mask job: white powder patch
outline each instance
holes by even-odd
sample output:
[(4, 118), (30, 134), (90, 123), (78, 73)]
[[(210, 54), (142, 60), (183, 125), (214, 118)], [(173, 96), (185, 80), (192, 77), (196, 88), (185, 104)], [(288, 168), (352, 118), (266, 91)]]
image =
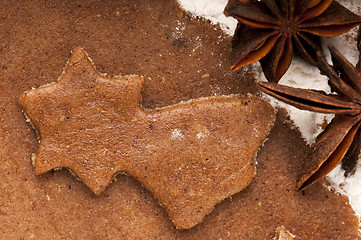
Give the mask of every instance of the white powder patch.
[(229, 35), (233, 35), (235, 29), (238, 21), (233, 18), (229, 17), (227, 18), (223, 13), (224, 9), (227, 4), (228, 0), (178, 0), (179, 4), (184, 10), (189, 12), (196, 16), (204, 17), (205, 19), (209, 20), (214, 24), (219, 24), (223, 31)]
[(177, 25), (175, 29), (176, 30), (172, 32), (172, 36), (175, 38), (177, 38), (181, 37), (186, 27), (185, 28), (185, 24), (179, 21), (177, 21)]
[(205, 138), (208, 134), (209, 136), (209, 131), (205, 128), (204, 128), (198, 133), (197, 133), (196, 137), (199, 139)]
[(173, 139), (180, 139), (184, 138), (184, 136), (181, 131), (182, 130), (177, 129), (173, 129), (175, 130), (172, 130), (171, 137)]
[(200, 132), (196, 135), (198, 139), (200, 139), (204, 137), (204, 133), (202, 132)]
[(210, 86), (212, 93), (213, 97), (214, 96), (222, 95), (222, 91), (219, 85), (215, 84), (211, 84)]
[(339, 164), (327, 177), (327, 179), (330, 183), (332, 188), (338, 192), (342, 194), (347, 195), (349, 199), (351, 205), (355, 211), (357, 216), (360, 218), (361, 214), (361, 189), (360, 185), (361, 179), (360, 166), (361, 164), (358, 164), (358, 173), (357, 171), (355, 175), (350, 176), (346, 178), (344, 176), (344, 171)]

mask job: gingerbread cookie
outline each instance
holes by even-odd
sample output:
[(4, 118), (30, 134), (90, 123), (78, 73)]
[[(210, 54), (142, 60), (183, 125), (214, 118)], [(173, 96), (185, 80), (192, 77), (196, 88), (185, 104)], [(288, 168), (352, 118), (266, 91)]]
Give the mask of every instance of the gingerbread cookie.
[(136, 75), (109, 77), (96, 71), (93, 64), (83, 49), (78, 48), (73, 51), (72, 56), (58, 81), (26, 92), (20, 97), (19, 101), (32, 125), (37, 131), (40, 140), (38, 151), (33, 158), (36, 173), (41, 174), (53, 169), (62, 168), (69, 168), (97, 195), (104, 191), (117, 172), (129, 174), (146, 186), (154, 195), (165, 209), (177, 228), (191, 228), (200, 222), (218, 202), (242, 190), (250, 184), (255, 174), (255, 155), (265, 140), (275, 120), (274, 110), (270, 105), (255, 97), (226, 96), (197, 99), (162, 108), (152, 109), (143, 109), (140, 104), (143, 78)]

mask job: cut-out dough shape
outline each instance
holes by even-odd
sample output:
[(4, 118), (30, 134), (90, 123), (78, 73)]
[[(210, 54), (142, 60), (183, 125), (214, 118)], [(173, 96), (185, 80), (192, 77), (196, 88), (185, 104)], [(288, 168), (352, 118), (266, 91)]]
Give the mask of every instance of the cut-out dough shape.
[(162, 108), (152, 109), (144, 109), (140, 106), (143, 77), (132, 75), (111, 78), (97, 72), (92, 62), (83, 49), (76, 48), (58, 81), (26, 92), (20, 97), (19, 102), (40, 137), (39, 146), (33, 160), (36, 174), (41, 174), (56, 168), (69, 168), (97, 195), (104, 191), (116, 172), (124, 172), (134, 177), (153, 193), (178, 228), (190, 228), (201, 222), (218, 202), (242, 190), (250, 184), (255, 174), (255, 154), (266, 138), (275, 120), (274, 110), (269, 104), (255, 97), (243, 97), (237, 96), (204, 98), (185, 102)]

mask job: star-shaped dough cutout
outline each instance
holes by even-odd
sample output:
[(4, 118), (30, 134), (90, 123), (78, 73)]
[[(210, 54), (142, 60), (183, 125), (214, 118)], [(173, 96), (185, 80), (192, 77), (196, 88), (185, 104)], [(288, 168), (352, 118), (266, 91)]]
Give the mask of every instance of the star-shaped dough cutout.
[(20, 97), (19, 102), (39, 136), (39, 146), (33, 161), (37, 175), (53, 169), (62, 168), (70, 169), (97, 195), (104, 191), (116, 173), (120, 172), (128, 174), (134, 177), (153, 193), (178, 228), (191, 228), (200, 222), (218, 202), (242, 190), (250, 184), (255, 174), (255, 154), (264, 141), (275, 120), (274, 111), (270, 105), (255, 97), (230, 96), (226, 97), (212, 97), (193, 100), (162, 108), (152, 109), (143, 109), (140, 104), (143, 78), (135, 75), (112, 77), (99, 73), (83, 49), (77, 48), (73, 53), (60, 78), (55, 82), (26, 92)]

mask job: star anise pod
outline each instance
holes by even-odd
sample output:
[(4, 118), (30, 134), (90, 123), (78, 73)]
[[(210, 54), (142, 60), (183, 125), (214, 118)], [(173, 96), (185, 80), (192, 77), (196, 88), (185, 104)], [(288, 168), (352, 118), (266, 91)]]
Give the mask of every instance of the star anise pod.
[(302, 57), (312, 64), (316, 64), (317, 60), (316, 52), (320, 51), (320, 37), (330, 37), (342, 34), (361, 23), (361, 17), (351, 12), (336, 1), (327, 0), (229, 0), (228, 4), (225, 9), (225, 15), (234, 17), (240, 21), (234, 35), (232, 46), (231, 61), (231, 70), (235, 71), (239, 68), (260, 60), (263, 71), (268, 81), (277, 83), (287, 70), (292, 60), (293, 51), (295, 51)]
[(309, 186), (321, 178), (325, 176), (331, 171), (342, 161), (346, 176), (353, 172), (360, 155), (361, 143), (361, 78), (360, 59), (356, 68), (332, 46), (329, 46), (333, 62), (333, 66), (329, 65), (321, 53), (318, 53), (318, 65), (322, 73), (326, 75), (329, 79), (329, 84), (336, 93), (327, 94), (322, 91), (296, 88), (281, 85), (274, 83), (259, 82), (259, 85), (262, 91), (278, 99), (294, 106), (300, 109), (323, 113), (331, 113), (335, 114), (334, 119), (329, 123), (325, 129), (316, 139), (307, 158), (303, 167), (303, 172), (298, 178), (297, 187), (301, 190)]

